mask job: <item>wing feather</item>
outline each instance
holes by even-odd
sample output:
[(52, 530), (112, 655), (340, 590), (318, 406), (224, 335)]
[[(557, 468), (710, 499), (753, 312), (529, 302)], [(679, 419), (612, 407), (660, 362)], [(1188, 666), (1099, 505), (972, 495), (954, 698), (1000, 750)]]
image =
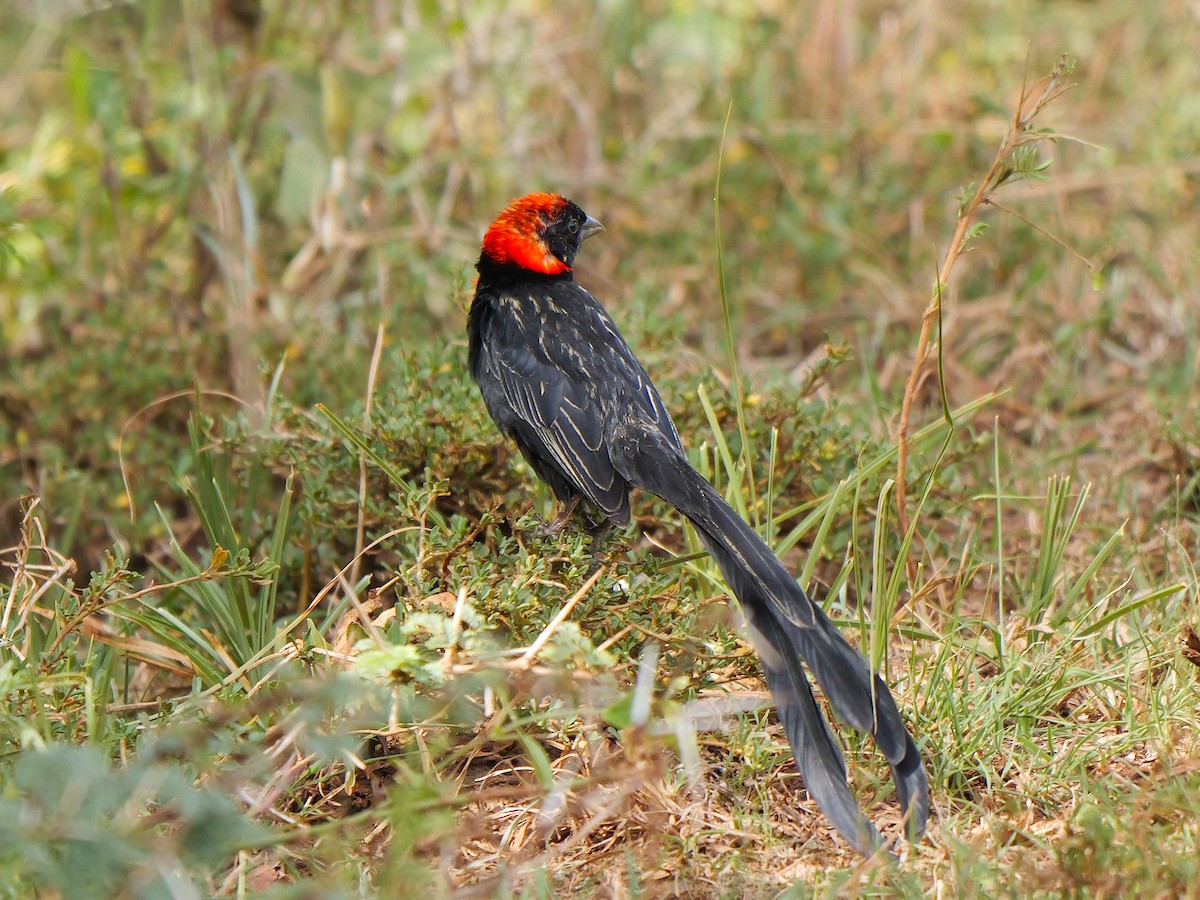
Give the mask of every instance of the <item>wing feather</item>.
[(618, 525), (629, 522), (629, 483), (612, 464), (613, 427), (623, 416), (614, 414), (614, 408), (640, 410), (646, 424), (663, 435), (683, 454), (683, 449), (670, 416), (651, 381), (602, 306), (575, 283), (556, 285), (546, 291), (519, 295), (495, 294), (475, 315), (480, 334), (474, 371), (494, 420), (515, 440), (543, 479), (549, 481), (562, 500), (581, 494)]
[(510, 345), (491, 355), (496, 381), (517, 419), (511, 430), (526, 454), (549, 461), (575, 490), (617, 522), (628, 518), (628, 484), (615, 472), (604, 444), (603, 423), (590, 381), (572, 377), (561, 367), (537, 358), (528, 348)]

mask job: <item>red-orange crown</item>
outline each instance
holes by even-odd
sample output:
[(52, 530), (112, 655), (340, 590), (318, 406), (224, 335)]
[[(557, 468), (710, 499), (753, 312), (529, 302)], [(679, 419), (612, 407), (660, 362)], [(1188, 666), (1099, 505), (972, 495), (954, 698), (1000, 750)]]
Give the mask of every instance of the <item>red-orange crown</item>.
[(570, 267), (552, 254), (541, 235), (543, 227), (561, 212), (568, 202), (565, 198), (553, 193), (532, 193), (511, 202), (490, 226), (483, 239), (483, 252), (495, 262), (503, 264), (514, 264), (535, 272), (552, 275), (570, 271)]

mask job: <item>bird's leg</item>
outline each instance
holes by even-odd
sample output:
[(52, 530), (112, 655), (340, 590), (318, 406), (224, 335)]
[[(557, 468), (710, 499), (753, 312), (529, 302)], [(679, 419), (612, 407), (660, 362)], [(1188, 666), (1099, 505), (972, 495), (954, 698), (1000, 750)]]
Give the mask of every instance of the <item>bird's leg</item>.
[(600, 566), (600, 549), (611, 529), (611, 523), (603, 519), (600, 523), (589, 522), (585, 529), (591, 541), (591, 548), (592, 564), (589, 570), (589, 575), (595, 572)]
[(581, 500), (581, 495), (575, 495), (570, 501), (561, 505), (557, 513), (551, 521), (543, 523), (538, 530), (539, 537), (557, 537), (569, 523), (579, 507)]

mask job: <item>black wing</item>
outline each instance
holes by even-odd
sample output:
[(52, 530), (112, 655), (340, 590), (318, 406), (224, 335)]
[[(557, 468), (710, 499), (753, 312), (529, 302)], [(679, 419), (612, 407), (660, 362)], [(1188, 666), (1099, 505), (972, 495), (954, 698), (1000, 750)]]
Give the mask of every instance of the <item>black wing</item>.
[[(481, 319), (475, 373), (488, 408), (499, 427), (514, 439), (532, 465), (564, 501), (581, 494), (618, 525), (629, 522), (629, 485), (612, 466), (606, 440), (612, 397), (601, 395), (601, 391), (628, 393), (649, 382), (624, 343), (599, 305), (577, 285), (558, 285), (559, 291), (544, 297), (489, 297), (489, 312)], [(662, 404), (653, 388), (640, 402)], [(566, 305), (573, 307), (571, 316), (563, 314)], [(570, 287), (569, 296), (556, 296)], [(629, 370), (630, 360), (638, 372)]]

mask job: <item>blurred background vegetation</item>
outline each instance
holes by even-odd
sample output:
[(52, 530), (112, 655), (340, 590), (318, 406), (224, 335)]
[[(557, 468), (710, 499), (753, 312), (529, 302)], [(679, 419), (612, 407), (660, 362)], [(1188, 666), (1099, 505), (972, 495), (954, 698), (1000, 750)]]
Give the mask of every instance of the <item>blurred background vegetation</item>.
[[(1200, 478), (1200, 90), (1200, 9), (1185, 0), (678, 2), (337, 2), (16, 0), (0, 11), (0, 517), (4, 777), (10, 893), (59, 891), (103, 859), (95, 895), (146, 895), (185, 882), (209, 893), (248, 893), (310, 883), (351, 895), (423, 881), (442, 893), (472, 883), (494, 892), (766, 893), (807, 878), (820, 890), (927, 890), (933, 885), (1111, 890), (1118, 872), (1145, 891), (1196, 891), (1196, 683), (1177, 635), (1194, 623)], [(514, 839), (532, 827), (473, 780), (484, 759), (532, 811), (584, 741), (612, 740), (647, 637), (665, 642), (664, 697), (755, 678), (705, 562), (680, 566), (642, 545), (615, 563), (623, 599), (589, 598), (551, 644), (546, 672), (518, 677), (490, 663), (533, 639), (588, 576), (587, 542), (531, 536), (550, 499), (494, 433), (465, 373), (464, 321), (482, 229), (509, 199), (533, 189), (563, 192), (607, 225), (578, 262), (578, 279), (607, 304), (661, 388), (697, 458), (775, 534), (866, 634), (883, 572), (915, 567), (890, 586), (902, 657), (888, 661), (930, 757), (941, 827), (905, 870), (857, 865), (779, 785), (784, 745), (764, 712), (700, 744), (727, 782), (696, 809), (661, 753), (622, 735), (616, 770), (587, 755), (578, 779), (631, 785), (623, 830), (586, 803), (566, 837)], [(1064, 53), (1076, 60), (1071, 89), (1037, 123), (1064, 138), (1037, 145), (1045, 176), (1001, 188), (945, 292), (940, 361), (950, 408), (980, 403), (916, 448), (909, 496), (928, 490), (911, 547), (888, 518), (890, 453), (919, 325), (964, 192), (988, 170), (1024, 83), (1042, 77)], [(717, 275), (717, 229), (747, 412), (738, 420)], [(687, 551), (679, 522), (647, 498), (638, 514), (658, 545)], [(940, 427), (941, 401), (932, 369), (919, 392), (913, 428)], [(77, 792), (42, 789), (77, 771)]]

